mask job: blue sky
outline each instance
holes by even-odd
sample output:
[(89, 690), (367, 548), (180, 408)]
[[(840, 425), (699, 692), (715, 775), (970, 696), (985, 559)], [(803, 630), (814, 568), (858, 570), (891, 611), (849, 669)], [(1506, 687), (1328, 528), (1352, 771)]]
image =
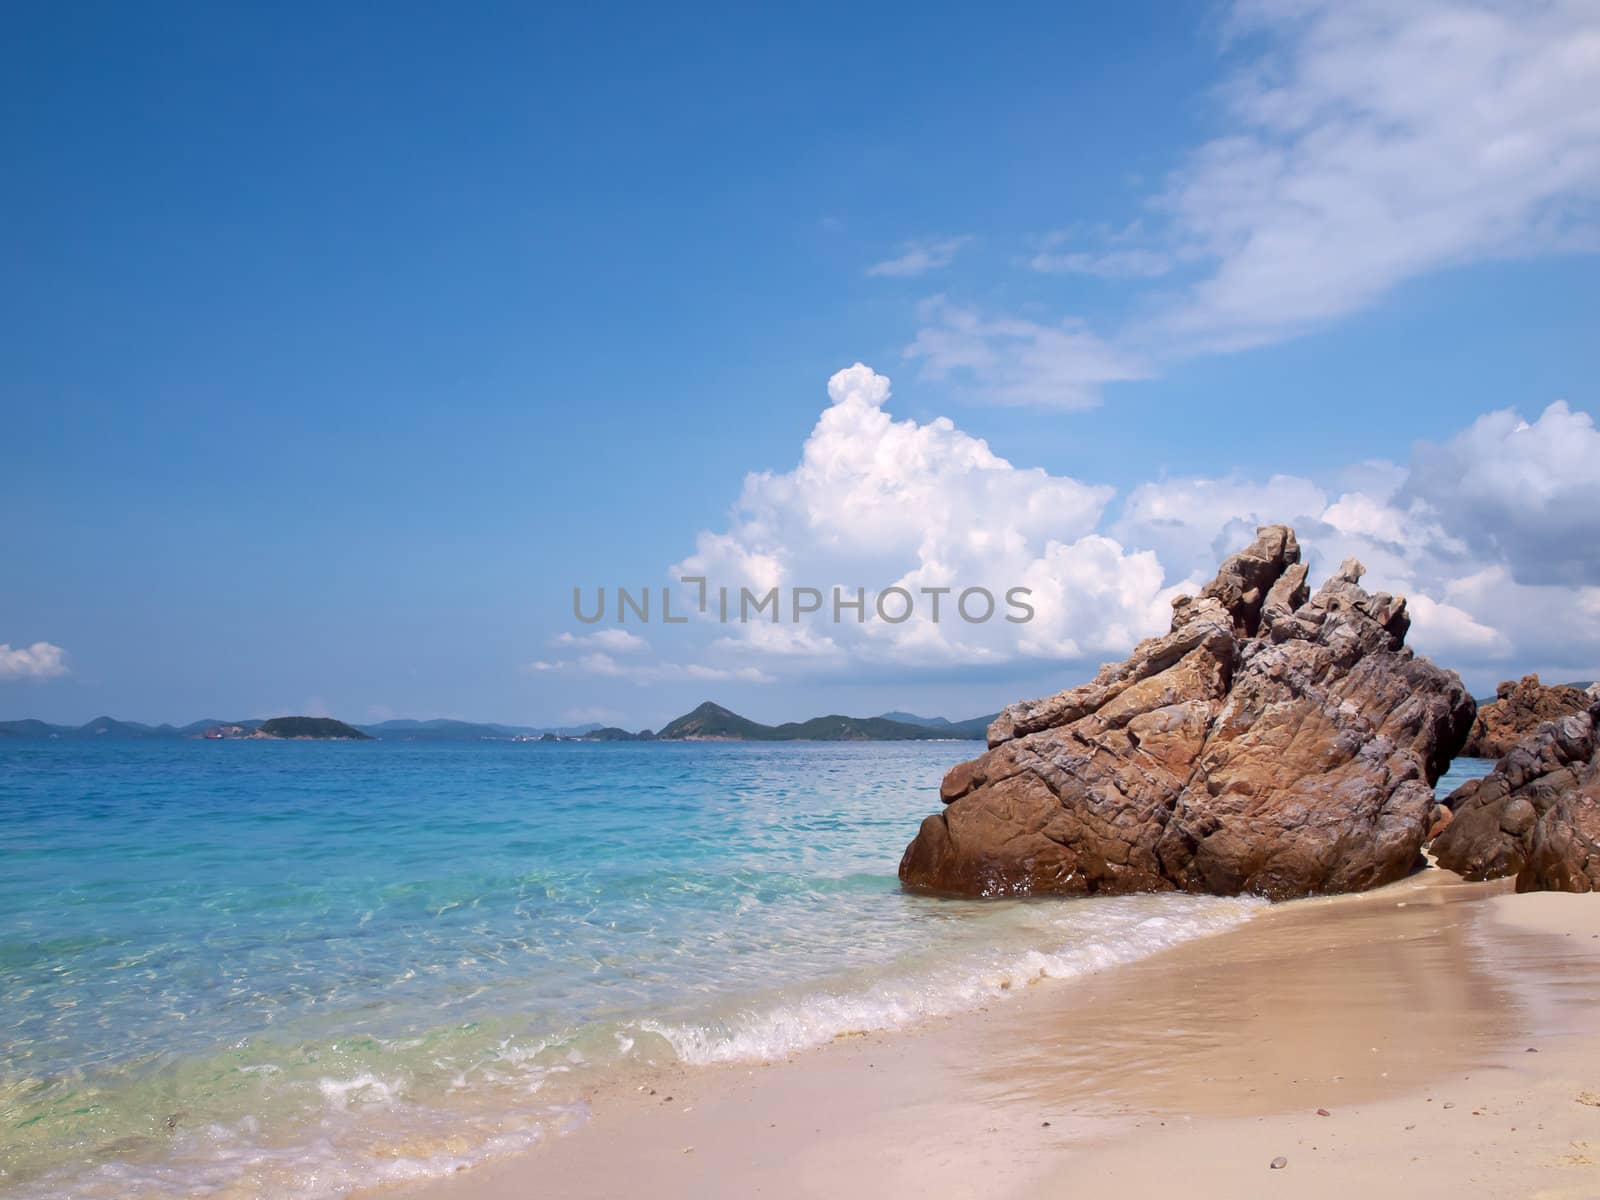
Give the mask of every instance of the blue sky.
[[(1600, 676), (1599, 242), (1600, 22), (1591, 5), (1284, 3), (1013, 7), (997, 12), (903, 6), (539, 12), (526, 6), (290, 8), (254, 13), (170, 4), (17, 13), (1, 53), (5, 363), (0, 402), (0, 717), (187, 719), (318, 710), (362, 721), (387, 715), (654, 725), (708, 696), (765, 719), (905, 707), (963, 717), (1075, 682), (1157, 624), (1167, 596), (1263, 520), (1294, 519), (1317, 563), (1359, 552), (1372, 583), (1412, 595), (1419, 646), (1482, 687), (1523, 670)], [(662, 584), (696, 561), (729, 579), (883, 586), (911, 576), (1003, 585), (1029, 571), (1064, 596), (1043, 630), (927, 630), (896, 640), (817, 628), (782, 645), (704, 626), (634, 629), (642, 645), (596, 647), (570, 615), (572, 586)], [(828, 379), (858, 361), (894, 383), (886, 399), (862, 381), (830, 398)], [(1030, 503), (1071, 493), (1080, 508), (1018, 521)], [(976, 438), (1015, 470), (970, 467)], [(976, 544), (985, 529), (1011, 535), (1015, 554)]]

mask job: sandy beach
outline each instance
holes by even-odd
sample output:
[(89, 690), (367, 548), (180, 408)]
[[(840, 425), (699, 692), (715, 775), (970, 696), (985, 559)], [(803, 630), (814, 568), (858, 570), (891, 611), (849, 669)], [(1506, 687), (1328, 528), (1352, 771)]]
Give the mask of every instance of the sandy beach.
[(620, 1196), (1032, 1196), (1092, 1183), (1098, 1195), (1169, 1193), (1176, 1179), (1191, 1197), (1495, 1196), (1550, 1199), (1600, 1196), (1600, 1028), (1592, 1018), (1600, 991), (1600, 902), (1590, 895), (1510, 895), (1505, 884), (1472, 885), (1432, 869), (1372, 894), (1280, 904), (1239, 928), (1075, 981), (1044, 981), (985, 1009), (899, 1033), (852, 1036), (778, 1064), (675, 1069), (597, 1089), (583, 1123), (522, 1156), (387, 1195), (429, 1200)]

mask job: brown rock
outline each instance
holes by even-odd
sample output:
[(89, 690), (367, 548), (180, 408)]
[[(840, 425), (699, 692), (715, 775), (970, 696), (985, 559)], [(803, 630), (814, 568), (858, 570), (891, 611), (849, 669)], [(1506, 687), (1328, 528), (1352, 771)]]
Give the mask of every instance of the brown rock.
[(1515, 875), (1517, 891), (1550, 890), (1589, 892), (1600, 887), (1600, 708), (1599, 701), (1586, 711), (1548, 721), (1517, 743), (1488, 776), (1467, 782), (1443, 801), (1454, 817), (1431, 846), (1439, 864), (1476, 881)]
[(1496, 700), (1479, 708), (1463, 754), (1472, 757), (1499, 758), (1546, 721), (1586, 710), (1599, 696), (1592, 698), (1579, 688), (1561, 685), (1543, 686), (1537, 674), (1530, 674), (1515, 682), (1508, 681), (1498, 684)]
[(1460, 681), (1402, 646), (1409, 622), (1403, 599), (1360, 588), (1361, 565), (1351, 559), (1312, 596), (1294, 532), (1285, 526), (1268, 526), (1246, 550), (1229, 558), (1198, 596), (1176, 599), (1170, 632), (1142, 642), (1124, 662), (1106, 665), (1091, 682), (1047, 698), (1009, 706), (989, 728), (989, 752), (948, 772), (940, 790), (947, 809), (926, 819), (901, 861), (900, 877), (907, 888), (960, 895), (1072, 894), (1172, 890), (1283, 897), (1364, 889), (1411, 871), (1434, 818), (1433, 785), (1466, 734), (1475, 708)]

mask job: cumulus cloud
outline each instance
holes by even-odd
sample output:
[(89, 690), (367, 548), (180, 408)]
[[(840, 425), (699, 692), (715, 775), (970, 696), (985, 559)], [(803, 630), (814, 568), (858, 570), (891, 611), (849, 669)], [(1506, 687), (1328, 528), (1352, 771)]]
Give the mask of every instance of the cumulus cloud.
[(14, 648), (8, 643), (0, 643), (0, 680), (44, 680), (59, 677), (69, 673), (65, 661), (65, 652), (61, 647), (39, 640), (31, 645)]
[(1009, 403), (1090, 404), (1100, 388), (1194, 355), (1235, 351), (1293, 338), (1374, 304), (1405, 281), (1439, 270), (1498, 259), (1600, 249), (1600, 102), (1600, 7), (1588, 0), (1238, 0), (1226, 19), (1231, 68), (1216, 93), (1220, 123), (1213, 137), (1187, 151), (1145, 199), (1138, 220), (1063, 250), (1057, 234), (1029, 261), (1033, 270), (1146, 281), (1129, 325), (1094, 331), (1072, 320), (1027, 363), (1007, 352), (1057, 328), (996, 313), (972, 315), (953, 333), (943, 312), (926, 319), (907, 353), (942, 371), (949, 359), (972, 377), (974, 394)]
[[(1163, 619), (1166, 594), (1155, 556), (1125, 553), (1115, 540), (1095, 533), (1113, 489), (1014, 465), (943, 417), (925, 423), (894, 419), (885, 408), (891, 381), (859, 363), (828, 380), (829, 400), (792, 471), (748, 476), (728, 529), (700, 533), (695, 553), (674, 568), (674, 575), (704, 576), (715, 586), (755, 589), (810, 587), (830, 597), (835, 587), (852, 597), (863, 587), (870, 597), (891, 587), (903, 588), (919, 601), (911, 618), (897, 625), (878, 620), (833, 622), (831, 610), (806, 620), (726, 625), (715, 648), (799, 669), (869, 660), (904, 664), (1006, 662), (1028, 653), (1060, 657), (1122, 649)], [(966, 621), (958, 611), (959, 591), (978, 586), (996, 598), (997, 614), (988, 621)], [(1024, 624), (1006, 622), (1004, 598), (1014, 586), (1034, 589), (1035, 619)], [(974, 617), (984, 609), (976, 594), (968, 608)], [(935, 596), (942, 604), (937, 622), (932, 617)]]
[(1147, 378), (1151, 369), (1138, 357), (1103, 340), (1077, 320), (1065, 320), (1052, 326), (1025, 319), (987, 316), (936, 296), (922, 305), (923, 324), (904, 356), (921, 364), (925, 378), (952, 378), (982, 399), (1001, 404), (1037, 404), (1066, 409), (1090, 408), (1099, 403), (1103, 384)]
[[(1439, 445), (1419, 445), (1411, 463), (1362, 462), (1318, 480), (1294, 475), (1168, 478), (1140, 484), (1115, 506), (1113, 489), (1013, 464), (948, 420), (896, 420), (888, 410), (890, 380), (858, 363), (829, 380), (829, 400), (792, 471), (750, 474), (726, 528), (701, 532), (694, 551), (671, 574), (706, 577), (710, 588), (865, 590), (869, 594), (896, 586), (924, 599), (905, 623), (833, 621), (831, 611), (718, 626), (707, 655), (720, 662), (754, 664), (769, 678), (861, 671), (882, 663), (907, 668), (1061, 662), (1068, 676), (1084, 673), (1168, 625), (1171, 597), (1209, 579), (1219, 559), (1248, 543), (1259, 524), (1282, 522), (1296, 526), (1316, 582), (1351, 555), (1364, 561), (1369, 586), (1408, 595), (1416, 648), (1470, 674), (1545, 668), (1583, 677), (1600, 665), (1600, 588), (1588, 581), (1600, 535), (1600, 504), (1593, 503), (1598, 435), (1588, 417), (1556, 402), (1530, 423), (1511, 410), (1485, 415)], [(952, 621), (950, 595), (977, 585), (999, 597), (1024, 586), (1035, 615), (1025, 623)], [(941, 622), (932, 622), (925, 589), (948, 588)], [(593, 673), (621, 673), (617, 658), (579, 664)], [(1562, 531), (1542, 555), (1534, 533), (1543, 527)]]
[(1131, 492), (1113, 529), (1126, 543), (1154, 547), (1172, 574), (1203, 572), (1222, 553), (1243, 543), (1255, 525), (1269, 519), (1296, 525), (1316, 576), (1350, 555), (1362, 559), (1373, 585), (1408, 594), (1414, 622), (1413, 642), (1419, 649), (1465, 667), (1563, 665), (1582, 675), (1600, 663), (1600, 480), (1593, 464), (1600, 460), (1600, 437), (1590, 417), (1556, 401), (1531, 423), (1513, 409), (1486, 414), (1438, 445), (1419, 443), (1408, 467), (1367, 463), (1346, 474), (1361, 486), (1344, 491), (1304, 478), (1280, 475), (1257, 481), (1237, 476), (1167, 480), (1142, 484)]
[(1557, 401), (1530, 424), (1512, 409), (1486, 414), (1440, 446), (1419, 446), (1403, 494), (1426, 502), (1471, 554), (1503, 560), (1518, 582), (1600, 585), (1600, 433), (1591, 417)]
[(866, 274), (871, 277), (914, 277), (948, 266), (964, 246), (972, 240), (968, 235), (930, 239), (903, 243), (897, 256), (876, 263), (866, 269)]

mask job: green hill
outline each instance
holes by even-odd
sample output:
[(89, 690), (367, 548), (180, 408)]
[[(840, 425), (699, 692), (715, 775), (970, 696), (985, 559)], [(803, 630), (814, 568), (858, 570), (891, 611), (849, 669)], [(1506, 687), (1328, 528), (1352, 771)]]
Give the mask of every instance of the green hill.
[(948, 729), (908, 724), (880, 717), (860, 718), (832, 714), (797, 723), (791, 722), (775, 727), (774, 734), (778, 740), (864, 741), (869, 740), (921, 740), (944, 739), (952, 736)]
[(180, 731), (168, 724), (153, 726), (101, 716), (79, 726), (53, 725), (34, 719), (0, 722), (0, 736), (94, 738), (117, 740), (175, 736)]
[(797, 740), (842, 741), (926, 740), (982, 736), (982, 728), (968, 733), (968, 723), (935, 726), (909, 723), (882, 717), (857, 718), (836, 714), (773, 726), (758, 723), (709, 701), (664, 726), (656, 735), (657, 740), (707, 740), (784, 741)]
[(582, 734), (579, 740), (586, 741), (614, 742), (619, 741), (646, 741), (655, 740), (655, 734), (648, 729), (634, 733), (618, 727), (601, 727)]
[(955, 722), (942, 717), (925, 717), (907, 712), (891, 711), (879, 715), (884, 719), (904, 724), (916, 725), (937, 731), (940, 736), (959, 739), (981, 739), (986, 737), (987, 727), (1000, 715), (996, 713)]
[(287, 739), (326, 739), (371, 740), (368, 734), (334, 718), (318, 717), (291, 716), (270, 719), (262, 723), (258, 732), (267, 737)]
[(657, 740), (715, 739), (732, 740), (775, 740), (775, 729), (742, 717), (708, 700), (690, 712), (670, 722), (657, 733)]

